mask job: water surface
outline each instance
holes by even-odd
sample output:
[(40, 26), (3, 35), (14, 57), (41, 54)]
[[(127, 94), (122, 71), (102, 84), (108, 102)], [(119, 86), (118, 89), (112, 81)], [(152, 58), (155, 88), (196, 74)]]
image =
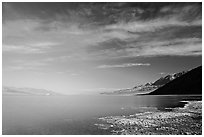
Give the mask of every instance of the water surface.
[(107, 130), (103, 130), (94, 125), (96, 123), (102, 122), (98, 120), (99, 117), (119, 115), (128, 115), (143, 112), (154, 109), (158, 111), (163, 111), (170, 110), (168, 108), (179, 107), (183, 107), (185, 103), (179, 101), (188, 100), (201, 100), (201, 96), (109, 96), (77, 95), (72, 95), (68, 96), (3, 96), (2, 120), (3, 124), (2, 126), (3, 134), (33, 134), (37, 135), (42, 134), (56, 134), (60, 135), (73, 134), (83, 135), (88, 134), (112, 134)]

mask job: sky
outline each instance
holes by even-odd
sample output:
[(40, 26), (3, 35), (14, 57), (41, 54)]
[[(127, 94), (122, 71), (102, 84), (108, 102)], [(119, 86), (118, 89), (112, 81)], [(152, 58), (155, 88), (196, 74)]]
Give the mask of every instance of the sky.
[(115, 3), (24, 3), (3, 2), (2, 7), (2, 80), (3, 86), (22, 87), (40, 88), (52, 90), (56, 92), (67, 94), (84, 93), (104, 91), (126, 88), (130, 88), (148, 82), (152, 82), (163, 76), (185, 70), (189, 70), (202, 65), (202, 3)]

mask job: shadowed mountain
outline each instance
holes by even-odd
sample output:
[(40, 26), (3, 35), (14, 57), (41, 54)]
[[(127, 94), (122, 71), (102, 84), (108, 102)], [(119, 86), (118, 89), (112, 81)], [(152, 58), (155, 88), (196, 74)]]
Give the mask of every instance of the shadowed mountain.
[(44, 96), (57, 95), (61, 95), (59, 94), (49, 90), (41, 89), (28, 88), (24, 88), (8, 87), (3, 87), (2, 91), (2, 95), (40, 95)]
[(152, 92), (147, 95), (168, 95), (191, 94), (202, 94), (202, 66), (200, 66), (191, 70), (185, 74), (171, 81), (163, 86)]
[(177, 78), (186, 73), (186, 71), (184, 71), (170, 75), (164, 76), (166, 77), (162, 77), (153, 83), (152, 85), (159, 86), (164, 85), (173, 80)]

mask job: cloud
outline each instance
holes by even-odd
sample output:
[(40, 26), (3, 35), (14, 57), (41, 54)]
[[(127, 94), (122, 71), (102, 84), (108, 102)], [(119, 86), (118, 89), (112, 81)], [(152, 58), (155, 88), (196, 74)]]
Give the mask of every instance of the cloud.
[(179, 27), (186, 26), (198, 26), (202, 24), (202, 20), (198, 20), (190, 22), (182, 21), (178, 20), (174, 18), (170, 19), (156, 18), (158, 19), (147, 21), (139, 21), (127, 22), (129, 23), (124, 22), (116, 24), (110, 25), (108, 25), (103, 29), (111, 31), (112, 30), (114, 31), (119, 30), (131, 32), (148, 32), (155, 31), (162, 28), (174, 26), (181, 26)]
[(24, 54), (27, 54), (36, 53), (34, 54), (38, 53), (36, 54), (41, 53), (45, 53), (39, 48), (35, 48), (27, 46), (19, 45), (21, 46), (17, 45), (3, 45), (2, 47), (2, 51), (5, 52), (12, 52)]
[(161, 75), (166, 75), (168, 73), (162, 72), (158, 73)]
[[(41, 6), (36, 6), (39, 4), (30, 5), (24, 4), (13, 4), (5, 6), (7, 8), (3, 10), (4, 19), (3, 28), (3, 53), (34, 54), (46, 54), (48, 59), (51, 61), (62, 60), (88, 60), (105, 59), (129, 57), (145, 56), (194, 56), (201, 55), (202, 39), (202, 21), (201, 10), (202, 8), (199, 3), (183, 3), (157, 4), (153, 3), (147, 4), (143, 3), (139, 4), (135, 3), (115, 3), (100, 4), (94, 3), (58, 4), (53, 7), (53, 5), (42, 4)], [(14, 11), (19, 16), (13, 16), (11, 15)], [(33, 8), (38, 10), (29, 10)]]
[(3, 52), (13, 52), (23, 54), (36, 54), (45, 53), (51, 46), (58, 45), (55, 43), (32, 43), (34, 44), (20, 45), (9, 45), (3, 44), (2, 49)]
[(149, 66), (152, 64), (146, 63), (124, 63), (126, 64), (112, 65), (101, 65), (96, 68), (98, 68), (102, 69), (109, 68), (124, 68), (128, 67), (141, 66)]
[(51, 42), (37, 42), (39, 43), (33, 43), (28, 45), (32, 47), (43, 48), (47, 48), (58, 45), (61, 43)]
[(27, 20), (19, 20), (7, 21), (7, 22), (3, 24), (2, 39), (3, 37), (3, 52), (11, 52), (23, 54), (38, 53), (43, 53), (47, 52), (50, 48), (52, 48), (61, 44), (61, 42), (59, 41), (57, 41), (48, 35), (44, 33), (44, 34), (41, 32), (35, 31), (35, 28), (41, 26), (41, 24), (39, 20), (31, 20), (25, 19)]
[(72, 73), (69, 75), (74, 76), (79, 76), (79, 74), (77, 73)]
[[(133, 57), (144, 56), (142, 57), (157, 56), (197, 56), (202, 55), (202, 42), (201, 38), (176, 38), (168, 40), (160, 38), (164, 36), (153, 38), (149, 38), (147, 35), (147, 38), (139, 39), (137, 40), (131, 39), (127, 41), (123, 41), (119, 40), (120, 41), (116, 42), (117, 40), (115, 39), (112, 41), (102, 43), (101, 42), (99, 46), (93, 47), (88, 51), (92, 51), (96, 54), (102, 58), (106, 59), (111, 58), (116, 58)], [(123, 43), (123, 45), (120, 44)]]

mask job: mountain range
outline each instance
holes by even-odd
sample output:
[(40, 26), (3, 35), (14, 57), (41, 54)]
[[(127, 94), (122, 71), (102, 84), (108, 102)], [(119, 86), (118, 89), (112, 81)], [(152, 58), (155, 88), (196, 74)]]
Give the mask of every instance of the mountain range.
[(3, 95), (35, 95), (48, 96), (57, 95), (61, 95), (52, 91), (43, 89), (27, 88), (21, 88), (11, 87), (5, 86), (2, 91)]
[(162, 77), (157, 80), (153, 82), (147, 83), (143, 85), (139, 85), (132, 88), (130, 88), (118, 90), (111, 92), (104, 92), (100, 94), (115, 95), (133, 95), (144, 94), (153, 93), (153, 91), (155, 91), (159, 89), (164, 86), (170, 82), (175, 80), (180, 77), (190, 72), (188, 71), (184, 71), (180, 72), (172, 74), (167, 75), (164, 77)]

